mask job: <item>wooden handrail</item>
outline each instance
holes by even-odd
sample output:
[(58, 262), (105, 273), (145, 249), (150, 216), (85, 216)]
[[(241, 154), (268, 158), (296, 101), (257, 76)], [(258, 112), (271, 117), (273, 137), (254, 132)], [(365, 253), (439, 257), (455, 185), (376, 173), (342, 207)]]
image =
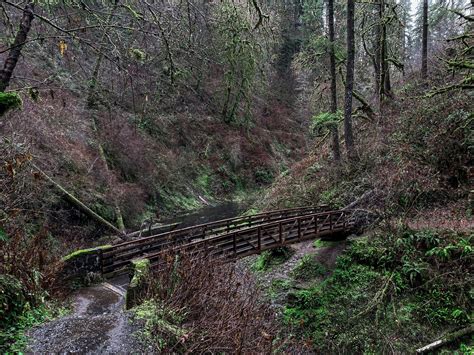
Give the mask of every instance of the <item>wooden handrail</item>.
[(151, 240), (165, 237), (171, 234), (186, 233), (186, 232), (202, 228), (215, 227), (221, 227), (224, 225), (230, 225), (232, 221), (233, 223), (248, 220), (248, 219), (253, 220), (263, 217), (291, 212), (320, 209), (325, 209), (329, 206), (325, 205), (320, 206), (311, 206), (295, 208), (280, 210), (275, 210), (261, 213), (249, 216), (243, 216), (232, 218), (220, 220), (208, 223), (201, 224), (180, 229), (178, 228), (171, 231), (158, 234), (147, 237), (129, 241), (117, 244), (112, 246), (111, 250), (120, 248), (129, 245), (136, 244), (140, 244), (147, 240)]
[[(220, 234), (211, 235), (201, 234), (184, 240), (173, 238), (174, 233), (191, 230), (188, 228), (167, 233), (168, 237), (155, 240), (144, 238), (146, 245), (127, 243), (125, 248), (119, 249), (109, 249), (103, 253), (102, 265), (104, 274), (117, 272), (125, 267), (136, 257), (145, 257), (152, 262), (159, 260), (164, 251), (170, 252), (184, 250), (193, 250), (218, 255), (232, 256), (236, 258), (255, 253), (259, 253), (263, 250), (321, 236), (350, 231), (353, 225), (351, 210), (338, 210), (305, 214), (264, 222), (244, 228), (229, 231), (229, 228), (224, 228)], [(203, 224), (204, 229), (209, 224)]]

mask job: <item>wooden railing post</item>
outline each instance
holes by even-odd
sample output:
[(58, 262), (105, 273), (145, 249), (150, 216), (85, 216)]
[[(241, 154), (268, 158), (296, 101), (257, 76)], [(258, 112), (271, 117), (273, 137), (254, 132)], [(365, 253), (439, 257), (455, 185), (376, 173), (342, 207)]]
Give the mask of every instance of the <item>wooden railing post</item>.
[(301, 218), (299, 217), (297, 218), (298, 230), (298, 239), (301, 239), (302, 235), (301, 237)]
[(261, 249), (261, 228), (260, 225), (257, 229), (258, 239), (258, 250), (260, 253)]
[(329, 215), (329, 230), (333, 230), (332, 212), (330, 212)]
[(314, 216), (315, 220), (315, 234), (317, 237), (318, 233), (318, 216)]
[(233, 246), (234, 256), (235, 258), (237, 253), (236, 238), (236, 233), (234, 233), (233, 236)]
[[(100, 265), (101, 273), (103, 276), (104, 272), (104, 267), (103, 254), (103, 250), (101, 249), (99, 249), (99, 255)], [(113, 265), (113, 260), (112, 263)], [(112, 256), (113, 258), (113, 255)]]
[(279, 241), (281, 246), (283, 243), (283, 239), (282, 224), (283, 223), (279, 222)]

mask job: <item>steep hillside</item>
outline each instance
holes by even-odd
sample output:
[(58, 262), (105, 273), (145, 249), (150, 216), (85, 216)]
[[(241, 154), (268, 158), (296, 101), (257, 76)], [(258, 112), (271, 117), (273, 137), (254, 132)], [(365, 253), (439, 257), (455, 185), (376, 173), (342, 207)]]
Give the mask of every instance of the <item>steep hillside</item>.
[[(260, 208), (287, 207), (305, 204), (324, 203), (337, 208), (348, 206), (368, 209), (386, 218), (397, 217), (414, 217), (425, 212), (435, 228), (436, 223), (444, 224), (450, 218), (449, 227), (467, 227), (467, 219), (473, 214), (469, 194), (472, 184), (472, 146), (473, 142), (472, 93), (463, 91), (446, 93), (426, 98), (423, 91), (408, 86), (399, 92), (397, 99), (389, 103), (381, 118), (375, 121), (360, 119), (356, 121), (357, 157), (337, 166), (331, 159), (330, 146), (327, 140), (316, 140), (315, 147), (307, 158), (296, 164), (286, 173), (278, 177), (272, 187), (266, 191), (260, 204)], [(440, 215), (440, 219), (433, 219), (428, 216), (435, 211)], [(447, 215), (451, 205), (454, 215)]]
[[(474, 184), (472, 170), (473, 162), (474, 124), (472, 110), (472, 91), (453, 91), (429, 97), (422, 87), (407, 84), (390, 103), (379, 121), (359, 120), (355, 121), (357, 156), (338, 164), (334, 162), (327, 138), (317, 141), (311, 154), (278, 178), (256, 205), (257, 210), (324, 203), (336, 208), (348, 207), (371, 217), (365, 235), (352, 237), (346, 242), (314, 242), (314, 249), (310, 245), (302, 246), (307, 254), (281, 262), (280, 253), (268, 253), (257, 259), (255, 266), (265, 260), (280, 260), (270, 271), (261, 271), (258, 276), (272, 301), (281, 313), (281, 321), (316, 352), (331, 353), (345, 352), (350, 353), (409, 353), (428, 345), (430, 351), (472, 353), (473, 269), (474, 231), (472, 189)], [(333, 257), (339, 255), (335, 263), (329, 264), (324, 260), (329, 256)]]

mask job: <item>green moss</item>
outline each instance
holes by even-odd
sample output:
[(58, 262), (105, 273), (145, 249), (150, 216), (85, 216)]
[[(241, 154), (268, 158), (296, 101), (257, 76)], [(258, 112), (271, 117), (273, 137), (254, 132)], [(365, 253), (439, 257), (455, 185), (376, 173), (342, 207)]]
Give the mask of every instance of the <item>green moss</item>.
[(319, 239), (318, 239), (313, 242), (313, 247), (316, 248), (322, 248), (329, 247), (337, 245), (341, 243), (341, 241), (326, 241)]
[(196, 196), (187, 196), (181, 193), (177, 192), (171, 193), (166, 190), (161, 190), (160, 194), (163, 201), (164, 208), (171, 211), (181, 210), (182, 211), (191, 211), (196, 209), (202, 206), (202, 202), (198, 200)]
[(0, 92), (0, 117), (8, 111), (12, 109), (18, 108), (22, 106), (22, 101), (19, 95), (15, 93), (10, 93)]
[(203, 171), (197, 178), (196, 182), (197, 186), (201, 188), (203, 192), (207, 195), (209, 194), (209, 191), (211, 183), (211, 176), (209, 172), (210, 171)]
[(140, 259), (136, 260), (133, 260), (132, 263), (133, 273), (133, 277), (130, 283), (130, 287), (135, 288), (133, 287), (138, 287), (141, 282), (143, 279), (148, 273), (150, 269), (150, 261), (147, 259)]
[(270, 287), (268, 291), (268, 294), (271, 299), (276, 299), (279, 295), (288, 291), (292, 288), (292, 281), (289, 279), (272, 279)]
[(287, 247), (276, 248), (271, 250), (267, 250), (260, 254), (252, 266), (252, 270), (262, 272), (268, 270), (275, 266), (282, 264), (288, 260), (294, 254), (293, 250)]
[(150, 263), (149, 259), (136, 259), (131, 262), (131, 270), (133, 276), (126, 293), (125, 302), (126, 308), (129, 309), (137, 305), (142, 303), (143, 299), (144, 291), (146, 291), (146, 287), (148, 284), (147, 279), (149, 275), (150, 269)]
[(260, 210), (254, 207), (251, 208), (245, 211), (242, 215), (243, 216), (250, 216), (260, 213)]
[(142, 50), (137, 48), (133, 48), (129, 50), (131, 56), (137, 61), (142, 63), (144, 62), (146, 58), (146, 53)]
[(314, 255), (305, 255), (299, 262), (293, 270), (291, 275), (297, 280), (304, 281), (308, 281), (324, 275), (328, 270), (316, 260)]
[(111, 245), (104, 245), (102, 246), (95, 247), (93, 248), (83, 249), (75, 251), (68, 255), (62, 258), (63, 261), (66, 261), (81, 255), (92, 254), (96, 253), (99, 250), (104, 250), (108, 249), (112, 247)]

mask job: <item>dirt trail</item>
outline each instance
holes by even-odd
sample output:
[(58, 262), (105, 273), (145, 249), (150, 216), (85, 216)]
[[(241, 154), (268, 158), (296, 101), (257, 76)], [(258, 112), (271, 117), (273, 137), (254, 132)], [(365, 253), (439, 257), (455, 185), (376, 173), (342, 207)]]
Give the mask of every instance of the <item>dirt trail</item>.
[(146, 351), (134, 335), (136, 329), (129, 320), (129, 316), (124, 309), (124, 296), (129, 279), (123, 277), (114, 280), (110, 283), (105, 283), (80, 290), (74, 294), (74, 309), (72, 314), (34, 328), (29, 332), (30, 340), (26, 353), (52, 353), (121, 354), (140, 353)]
[[(305, 287), (305, 283), (294, 282), (291, 273), (302, 259), (306, 255), (314, 255), (315, 259), (329, 271), (334, 269), (337, 257), (345, 250), (347, 243), (345, 240), (331, 244), (327, 246), (315, 248), (313, 239), (292, 245), (290, 246), (295, 252), (287, 261), (282, 264), (275, 266), (269, 270), (261, 273), (254, 274), (260, 286), (265, 290), (270, 290), (273, 280), (287, 280), (292, 282), (292, 287), (278, 291), (276, 295), (270, 299), (271, 304), (275, 307), (278, 313), (286, 303), (287, 295), (293, 291)], [(254, 255), (238, 261), (238, 268), (248, 270), (255, 261), (258, 256)]]

